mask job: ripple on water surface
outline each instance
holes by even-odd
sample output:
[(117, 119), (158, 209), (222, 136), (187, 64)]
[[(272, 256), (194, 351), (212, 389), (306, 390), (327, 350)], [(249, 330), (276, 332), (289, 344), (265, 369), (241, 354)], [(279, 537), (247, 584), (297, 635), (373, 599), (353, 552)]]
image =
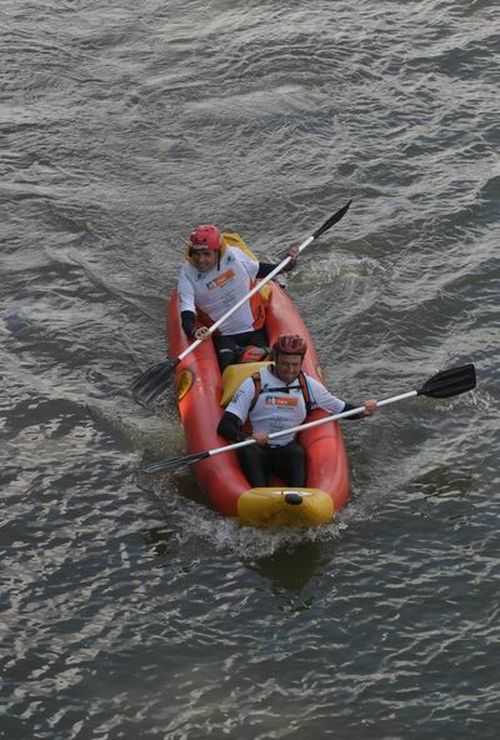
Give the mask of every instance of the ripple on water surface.
[[(90, 738), (321, 737), (362, 738), (497, 738), (498, 559), (496, 510), (498, 427), (494, 410), (498, 392), (498, 137), (497, 4), (490, 1), (426, 3), (253, 3), (236, 9), (233, 4), (46, 2), (34, 13), (30, 1), (4, 0), (0, 13), (0, 33), (5, 56), (0, 191), (3, 219), (0, 332), (4, 392), (1, 403), (3, 517), (0, 540), (4, 580), (0, 735), (8, 740)], [(479, 369), (477, 392), (439, 402), (423, 398), (385, 409), (368, 422), (343, 425), (352, 471), (352, 499), (335, 523), (309, 532), (270, 532), (239, 528), (206, 507), (189, 471), (148, 483), (134, 475), (138, 463), (183, 452), (184, 443), (171, 392), (155, 410), (136, 407), (126, 391), (132, 377), (164, 356), (164, 304), (182, 262), (180, 246), (195, 222), (213, 221), (239, 231), (264, 259), (274, 259), (290, 242), (303, 238), (352, 197), (349, 216), (306, 250), (287, 286), (310, 328), (331, 389), (350, 400), (394, 395), (420, 386), (436, 369), (473, 360)]]

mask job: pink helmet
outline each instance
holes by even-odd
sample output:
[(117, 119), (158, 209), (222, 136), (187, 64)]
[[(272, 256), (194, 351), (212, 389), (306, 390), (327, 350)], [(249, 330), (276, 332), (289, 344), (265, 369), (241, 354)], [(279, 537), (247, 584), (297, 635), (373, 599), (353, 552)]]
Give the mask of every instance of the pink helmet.
[(307, 345), (304, 339), (298, 335), (281, 335), (275, 341), (272, 348), (275, 354), (295, 354), (304, 357), (307, 351)]
[(221, 232), (215, 225), (209, 224), (202, 224), (195, 227), (189, 238), (189, 246), (194, 249), (206, 249), (214, 251), (220, 250), (221, 246)]

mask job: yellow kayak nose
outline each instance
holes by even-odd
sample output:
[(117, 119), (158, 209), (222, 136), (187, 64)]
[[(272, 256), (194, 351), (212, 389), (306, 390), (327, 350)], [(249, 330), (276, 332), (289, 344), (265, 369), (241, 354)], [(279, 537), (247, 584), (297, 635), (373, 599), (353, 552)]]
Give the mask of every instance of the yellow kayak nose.
[(334, 507), (332, 498), (323, 490), (311, 488), (296, 488), (267, 487), (249, 489), (238, 498), (238, 520), (243, 525), (257, 527), (296, 527), (305, 528), (319, 525), (331, 521), (334, 515)]

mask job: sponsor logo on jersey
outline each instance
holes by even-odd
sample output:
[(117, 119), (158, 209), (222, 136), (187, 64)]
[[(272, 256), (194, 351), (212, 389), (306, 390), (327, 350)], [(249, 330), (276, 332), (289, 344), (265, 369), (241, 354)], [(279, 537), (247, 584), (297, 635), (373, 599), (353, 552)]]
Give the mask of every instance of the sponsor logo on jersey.
[(297, 407), (299, 398), (295, 397), (284, 397), (280, 396), (266, 395), (264, 399), (266, 406), (274, 406), (282, 408), (284, 407), (295, 408)]
[(222, 287), (224, 284), (235, 277), (234, 269), (228, 269), (212, 280), (206, 284), (207, 290), (211, 290)]

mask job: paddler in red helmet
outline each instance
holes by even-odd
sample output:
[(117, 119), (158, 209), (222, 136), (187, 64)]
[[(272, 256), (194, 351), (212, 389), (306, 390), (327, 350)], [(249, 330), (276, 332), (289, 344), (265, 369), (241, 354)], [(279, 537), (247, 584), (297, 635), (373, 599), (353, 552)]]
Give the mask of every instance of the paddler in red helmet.
[[(189, 237), (187, 260), (181, 269), (178, 287), (182, 325), (186, 335), (195, 339), (202, 339), (208, 336), (208, 327), (231, 309), (246, 293), (250, 292), (256, 281), (267, 276), (277, 265), (257, 261), (240, 249), (226, 244), (218, 227), (212, 224), (201, 224), (194, 229)], [(267, 343), (265, 328), (265, 305), (258, 291), (252, 298), (238, 309), (220, 326), (217, 334), (213, 336), (221, 371), (238, 360), (243, 347), (265, 347)], [(283, 271), (288, 271), (295, 265), (298, 254), (298, 245), (291, 245), (285, 254), (292, 259)], [(203, 323), (197, 327), (196, 318)]]
[[(234, 443), (252, 437), (259, 443), (241, 448), (237, 452), (241, 467), (252, 487), (265, 487), (269, 485), (269, 477), (278, 475), (288, 487), (304, 487), (306, 479), (305, 456), (303, 448), (295, 439), (293, 433), (269, 440), (269, 434), (298, 426), (304, 422), (310, 410), (320, 408), (335, 414), (354, 409), (353, 405), (332, 395), (320, 382), (302, 371), (302, 366), (307, 347), (305, 340), (297, 335), (280, 335), (272, 347), (273, 364), (263, 366), (256, 375), (245, 379), (236, 392), (226, 409), (218, 426), (218, 434)], [(366, 400), (363, 413), (349, 418), (360, 418), (374, 414), (377, 404), (376, 400)], [(243, 427), (248, 420), (252, 429), (247, 435)]]

